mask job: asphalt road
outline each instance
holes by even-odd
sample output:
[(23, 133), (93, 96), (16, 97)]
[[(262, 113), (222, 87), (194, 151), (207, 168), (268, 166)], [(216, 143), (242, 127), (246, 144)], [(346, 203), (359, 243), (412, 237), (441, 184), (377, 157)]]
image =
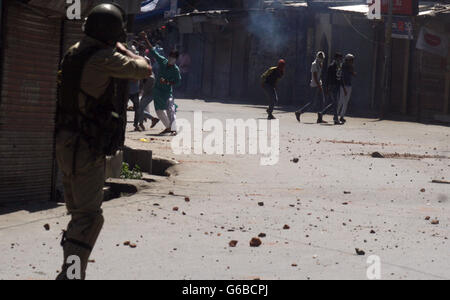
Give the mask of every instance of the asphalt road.
[[(276, 111), (275, 116), (279, 118), (280, 150), (278, 163), (263, 167), (260, 154), (219, 155), (197, 154), (174, 154), (170, 141), (174, 138), (157, 136), (162, 127), (145, 132), (129, 132), (127, 145), (136, 148), (153, 150), (154, 154), (181, 162), (173, 170), (176, 175), (169, 177), (148, 176), (151, 182), (139, 182), (144, 190), (136, 195), (107, 202), (104, 206), (106, 222), (89, 265), (87, 279), (367, 279), (367, 271), (379, 266), (381, 279), (450, 279), (449, 242), (450, 230), (450, 184), (431, 182), (435, 180), (450, 181), (450, 131), (448, 127), (369, 119), (349, 118), (345, 126), (317, 125), (313, 114), (305, 114), (300, 125), (291, 112)], [(61, 232), (68, 220), (63, 207), (44, 208), (39, 206), (34, 211), (20, 210), (0, 214), (0, 279), (53, 279), (62, 262), (62, 252), (58, 244)], [(263, 107), (188, 100), (179, 100), (179, 118), (189, 120), (193, 126), (194, 111), (202, 111), (204, 121), (212, 119), (226, 127), (226, 119), (263, 120), (266, 111)], [(250, 247), (250, 240), (264, 232), (260, 247)], [(137, 244), (136, 249), (122, 245), (126, 240)], [(371, 158), (373, 152), (380, 152), (385, 158)], [(363, 250), (365, 255), (357, 255), (355, 248)], [(229, 245), (230, 241), (237, 241), (235, 248)], [(50, 230), (43, 229), (45, 224), (50, 224)]]

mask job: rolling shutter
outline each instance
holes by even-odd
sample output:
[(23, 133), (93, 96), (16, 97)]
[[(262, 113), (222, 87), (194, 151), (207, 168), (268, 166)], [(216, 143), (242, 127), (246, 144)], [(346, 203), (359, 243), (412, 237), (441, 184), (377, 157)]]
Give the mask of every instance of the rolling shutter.
[(48, 18), (25, 6), (13, 2), (6, 7), (4, 35), (5, 48), (1, 73), (2, 78), (0, 112), (0, 203), (5, 202), (50, 200), (52, 192), (54, 145), (54, 121), (56, 106), (56, 88), (57, 72), (60, 55), (61, 18)]

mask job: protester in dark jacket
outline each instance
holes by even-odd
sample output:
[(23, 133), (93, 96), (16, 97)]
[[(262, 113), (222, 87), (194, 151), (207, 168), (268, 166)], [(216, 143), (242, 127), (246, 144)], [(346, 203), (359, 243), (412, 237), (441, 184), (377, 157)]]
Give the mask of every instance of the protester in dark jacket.
[(269, 68), (261, 77), (262, 82), (262, 86), (268, 98), (269, 102), (269, 107), (267, 110), (269, 120), (276, 119), (273, 115), (274, 106), (278, 103), (277, 86), (280, 79), (284, 76), (286, 64), (285, 60), (280, 59), (277, 66)]
[(334, 59), (332, 63), (328, 67), (327, 72), (326, 83), (325, 81), (326, 89), (326, 93), (328, 100), (328, 104), (319, 114), (319, 118), (322, 119), (325, 114), (331, 109), (333, 112), (335, 125), (341, 125), (338, 116), (337, 108), (339, 99), (339, 90), (342, 83), (342, 71), (343, 55), (340, 53), (335, 53)]

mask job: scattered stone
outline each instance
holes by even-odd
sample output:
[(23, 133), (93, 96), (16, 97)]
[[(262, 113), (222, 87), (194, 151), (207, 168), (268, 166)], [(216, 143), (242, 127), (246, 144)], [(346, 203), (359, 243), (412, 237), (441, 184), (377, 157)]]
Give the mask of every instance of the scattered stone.
[(250, 242), (250, 247), (259, 247), (262, 243), (262, 241), (258, 238), (252, 238), (252, 240)]
[(430, 216), (426, 216), (425, 219), (427, 221), (428, 221), (432, 218)]
[(264, 207), (264, 202), (259, 202), (258, 205), (262, 207), (263, 205)]
[(379, 152), (374, 152), (370, 155), (374, 158), (384, 158), (384, 156)]
[(294, 158), (292, 161), (292, 162), (297, 163), (299, 162), (299, 159), (298, 158)]
[(355, 250), (357, 254), (357, 255), (362, 256), (366, 255), (365, 254), (365, 251), (361, 249), (357, 248), (355, 248)]
[(126, 241), (122, 244), (125, 246), (129, 246), (131, 242), (130, 241)]
[(342, 205), (348, 205), (348, 202), (343, 202)]
[(190, 202), (190, 198), (189, 197), (185, 197), (185, 202)]
[(235, 247), (237, 246), (238, 242), (239, 241), (233, 240), (229, 242), (229, 246), (234, 248)]
[(423, 188), (419, 191), (421, 192), (422, 192), (422, 193), (426, 191), (425, 188)]
[(432, 183), (446, 184), (450, 184), (450, 181), (442, 180), (432, 180)]
[(293, 267), (299, 267), (297, 266), (299, 265), (295, 264), (290, 265)]
[(173, 191), (169, 191), (168, 195), (172, 195), (173, 197), (174, 193)]
[(370, 231), (371, 234), (375, 234), (376, 232), (373, 230)]
[(173, 207), (173, 211), (178, 211), (180, 209), (177, 207)]
[(257, 236), (260, 238), (265, 238), (267, 235), (265, 233), (261, 233)]
[(131, 248), (135, 248), (138, 246), (136, 244), (132, 243), (130, 243), (129, 246)]
[(431, 221), (431, 224), (434, 225), (438, 225), (440, 223), (439, 220), (435, 219)]
[(344, 194), (351, 194), (351, 192), (349, 191), (344, 191)]
[(285, 230), (289, 230), (290, 228), (290, 226), (288, 225), (284, 225), (283, 229)]
[(43, 226), (46, 231), (49, 231), (50, 229), (50, 225), (48, 224), (46, 224)]

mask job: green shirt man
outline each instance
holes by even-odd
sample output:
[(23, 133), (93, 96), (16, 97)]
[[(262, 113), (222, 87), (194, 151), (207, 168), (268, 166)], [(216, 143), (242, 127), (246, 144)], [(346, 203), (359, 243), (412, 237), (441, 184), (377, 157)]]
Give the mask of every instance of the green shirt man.
[(156, 48), (152, 48), (150, 53), (155, 59), (159, 65), (160, 69), (156, 79), (156, 82), (153, 93), (155, 104), (155, 110), (167, 110), (167, 103), (169, 99), (173, 98), (173, 87), (178, 86), (181, 81), (181, 76), (179, 68), (175, 63), (177, 58), (172, 57), (166, 58), (159, 53)]

